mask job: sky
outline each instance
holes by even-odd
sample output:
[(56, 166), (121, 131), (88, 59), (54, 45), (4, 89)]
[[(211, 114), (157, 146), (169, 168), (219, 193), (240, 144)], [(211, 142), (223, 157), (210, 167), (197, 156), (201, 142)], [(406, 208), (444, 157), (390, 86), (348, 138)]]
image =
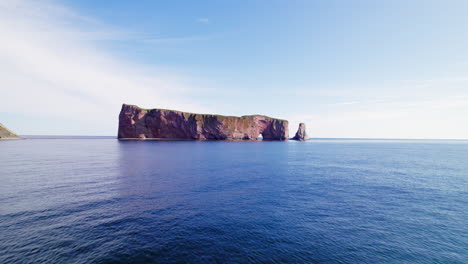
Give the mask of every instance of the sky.
[(300, 122), (305, 122), (309, 136), (327, 138), (381, 138), (468, 139), (468, 17), (468, 1), (398, 1), (298, 1), (294, 0), (234, 1), (175, 1), (35, 0), (0, 0), (0, 122), (20, 135), (117, 135), (119, 109), (124, 102), (147, 108), (164, 108), (191, 112), (236, 115), (260, 114), (289, 120), (290, 135), (294, 135)]

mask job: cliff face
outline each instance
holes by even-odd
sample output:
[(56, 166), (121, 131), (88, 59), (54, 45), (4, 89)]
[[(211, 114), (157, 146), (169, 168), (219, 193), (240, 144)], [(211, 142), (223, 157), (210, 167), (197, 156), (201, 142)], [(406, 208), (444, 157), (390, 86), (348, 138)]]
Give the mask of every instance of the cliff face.
[(119, 115), (119, 124), (118, 139), (149, 139), (153, 138), (172, 139), (209, 140), (256, 140), (260, 133), (265, 140), (287, 140), (289, 135), (288, 125), (288, 121), (268, 117), (260, 115), (256, 115), (237, 117), (206, 114), (196, 114), (170, 110), (158, 109), (143, 109), (133, 105), (128, 105), (124, 104)]
[(0, 139), (18, 139), (19, 137), (14, 133), (5, 127), (1, 124), (0, 125)]

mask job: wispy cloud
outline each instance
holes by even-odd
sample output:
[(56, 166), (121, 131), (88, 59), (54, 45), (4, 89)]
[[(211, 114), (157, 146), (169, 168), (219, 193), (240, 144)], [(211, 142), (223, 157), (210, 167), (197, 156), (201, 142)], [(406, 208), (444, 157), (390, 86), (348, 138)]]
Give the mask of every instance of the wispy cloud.
[(146, 43), (152, 43), (157, 44), (159, 43), (164, 44), (171, 43), (169, 44), (180, 43), (184, 43), (196, 41), (205, 40), (209, 38), (206, 36), (195, 36), (191, 37), (174, 37), (152, 38), (142, 39), (138, 41)]
[[(131, 103), (149, 107), (179, 108), (194, 111), (204, 111), (200, 107), (189, 102), (186, 96), (191, 89), (184, 77), (176, 74), (169, 75), (164, 71), (153, 70), (118, 59), (101, 48), (94, 40), (108, 38), (121, 34), (114, 29), (108, 29), (97, 20), (75, 13), (74, 11), (47, 1), (19, 0), (0, 2), (0, 69), (1, 81), (0, 112), (21, 113), (26, 115), (66, 117), (71, 122), (80, 122), (84, 125), (99, 124), (107, 134), (113, 134), (117, 126), (116, 118), (122, 103)], [(26, 126), (15, 129), (21, 133), (35, 133)], [(56, 123), (57, 127), (68, 126)], [(54, 127), (50, 127), (50, 131), (54, 134)]]
[(340, 102), (332, 104), (334, 105), (345, 105), (343, 106), (350, 105), (355, 105), (361, 103), (358, 101), (348, 101), (344, 102)]
[(381, 103), (377, 102), (361, 104), (359, 108), (350, 109), (347, 111), (335, 111), (315, 113), (291, 116), (292, 124), (302, 122), (306, 122), (311, 130), (310, 134), (316, 137), (366, 137), (370, 138), (374, 137), (385, 138), (447, 138), (460, 139), (467, 138), (468, 126), (464, 123), (459, 122), (468, 115), (468, 95), (457, 95), (455, 96), (447, 96), (436, 99), (408, 101), (400, 101)]
[(196, 21), (200, 23), (207, 24), (211, 23), (209, 22), (211, 21), (207, 18), (197, 18)]

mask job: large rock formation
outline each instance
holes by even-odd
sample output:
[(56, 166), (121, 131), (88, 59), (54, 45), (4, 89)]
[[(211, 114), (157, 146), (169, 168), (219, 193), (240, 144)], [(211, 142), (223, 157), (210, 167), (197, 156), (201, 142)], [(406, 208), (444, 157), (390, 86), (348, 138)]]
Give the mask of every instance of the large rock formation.
[(260, 134), (264, 140), (287, 140), (289, 135), (288, 125), (288, 121), (260, 115), (253, 115), (238, 117), (207, 114), (197, 114), (171, 110), (157, 109), (143, 109), (137, 106), (124, 104), (119, 115), (119, 124), (118, 139), (178, 139), (201, 140), (256, 140)]
[(292, 139), (295, 140), (304, 141), (308, 139), (308, 136), (306, 132), (306, 127), (304, 123), (300, 123), (299, 126), (298, 130), (295, 135)]
[(0, 123), (0, 139), (19, 139), (19, 137), (14, 133), (5, 127)]

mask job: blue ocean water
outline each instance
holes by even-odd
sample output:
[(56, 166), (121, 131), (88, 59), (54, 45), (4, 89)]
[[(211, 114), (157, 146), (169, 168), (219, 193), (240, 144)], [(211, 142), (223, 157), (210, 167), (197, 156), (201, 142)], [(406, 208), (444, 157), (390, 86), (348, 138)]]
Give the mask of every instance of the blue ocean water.
[(306, 142), (196, 142), (118, 141), (114, 139), (79, 139), (68, 138), (0, 141), (0, 263), (468, 263), (468, 141), (398, 140), (313, 140)]

